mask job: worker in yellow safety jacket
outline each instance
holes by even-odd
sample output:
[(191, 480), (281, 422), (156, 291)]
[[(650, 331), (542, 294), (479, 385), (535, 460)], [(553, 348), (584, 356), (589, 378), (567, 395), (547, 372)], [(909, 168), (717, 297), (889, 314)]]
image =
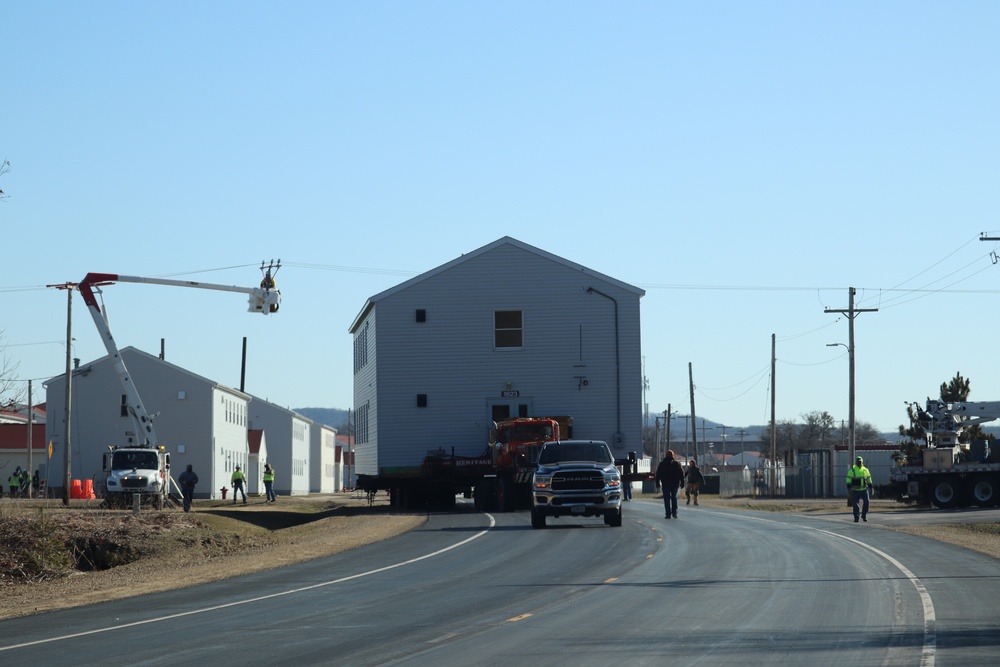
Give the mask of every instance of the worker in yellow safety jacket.
[(857, 456), (854, 464), (848, 472), (846, 480), (848, 491), (851, 495), (854, 518), (854, 522), (861, 520), (867, 522), (867, 514), (869, 510), (870, 498), (869, 492), (872, 486), (870, 471), (865, 467), (861, 456)]
[(247, 505), (247, 500), (245, 486), (247, 479), (245, 475), (241, 470), (241, 466), (237, 465), (231, 477), (231, 484), (233, 487), (233, 503), (236, 504), (237, 500), (237, 495), (241, 493), (243, 497), (243, 503)]
[(266, 493), (266, 502), (276, 502), (276, 496), (273, 489), (273, 485), (275, 472), (273, 468), (270, 464), (266, 464), (263, 473), (263, 481)]

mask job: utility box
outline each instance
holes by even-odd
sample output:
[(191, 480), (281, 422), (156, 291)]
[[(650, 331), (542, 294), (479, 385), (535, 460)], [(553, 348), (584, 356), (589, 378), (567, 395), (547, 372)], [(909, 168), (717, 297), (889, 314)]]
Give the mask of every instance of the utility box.
[(923, 463), (924, 468), (938, 469), (951, 468), (954, 462), (955, 454), (955, 447), (941, 447), (943, 448), (930, 449), (924, 450)]

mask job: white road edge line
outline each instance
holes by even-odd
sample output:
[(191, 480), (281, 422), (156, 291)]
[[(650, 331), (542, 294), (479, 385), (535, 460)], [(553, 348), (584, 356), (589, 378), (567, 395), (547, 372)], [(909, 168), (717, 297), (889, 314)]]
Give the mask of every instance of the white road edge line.
[[(894, 557), (878, 549), (856, 539), (826, 530), (803, 525), (803, 528), (824, 534), (851, 542), (868, 550), (883, 558), (903, 573), (917, 591), (922, 603), (924, 622), (924, 639), (921, 654), (921, 667), (934, 667), (936, 658), (936, 614), (931, 597), (919, 578)], [(771, 519), (749, 516), (748, 519), (771, 523), (779, 523)]]
[(816, 528), (810, 528), (818, 532), (849, 541), (870, 551), (885, 559), (903, 573), (915, 588), (922, 602), (924, 621), (924, 639), (921, 656), (921, 667), (934, 667), (936, 656), (936, 614), (931, 597), (920, 579), (899, 561), (890, 555), (857, 539)]
[(7, 646), (0, 647), (0, 652), (93, 635), (205, 613), (267, 600), (329, 586), (373, 575), (401, 567), (440, 555), (465, 545), (487, 534), (495, 525), (495, 518), (490, 514), (486, 514), (489, 520), (489, 527), (463, 540), (452, 545), (427, 554), (394, 564), (328, 581), (257, 597), (139, 621), (44, 639)]

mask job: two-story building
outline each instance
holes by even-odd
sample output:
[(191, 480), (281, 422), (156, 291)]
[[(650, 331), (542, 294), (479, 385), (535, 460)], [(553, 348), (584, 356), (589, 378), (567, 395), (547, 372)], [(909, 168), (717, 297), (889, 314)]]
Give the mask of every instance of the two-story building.
[(569, 415), (575, 420), (573, 437), (606, 440), (618, 456), (641, 450), (642, 384), (639, 302), (645, 291), (507, 236), (369, 298), (349, 328), (354, 340), (354, 411), (357, 473), (373, 476), (390, 467), (419, 465), (427, 452), (440, 449), (464, 456), (479, 456), (486, 449), (491, 422), (509, 416)]

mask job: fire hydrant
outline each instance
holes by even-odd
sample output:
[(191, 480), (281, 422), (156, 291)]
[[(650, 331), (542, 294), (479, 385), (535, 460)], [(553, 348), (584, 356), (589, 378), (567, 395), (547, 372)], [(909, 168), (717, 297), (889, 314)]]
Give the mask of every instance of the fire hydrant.
[(223, 500), (225, 500), (227, 495), (227, 487), (222, 487), (221, 490), (221, 495)]

